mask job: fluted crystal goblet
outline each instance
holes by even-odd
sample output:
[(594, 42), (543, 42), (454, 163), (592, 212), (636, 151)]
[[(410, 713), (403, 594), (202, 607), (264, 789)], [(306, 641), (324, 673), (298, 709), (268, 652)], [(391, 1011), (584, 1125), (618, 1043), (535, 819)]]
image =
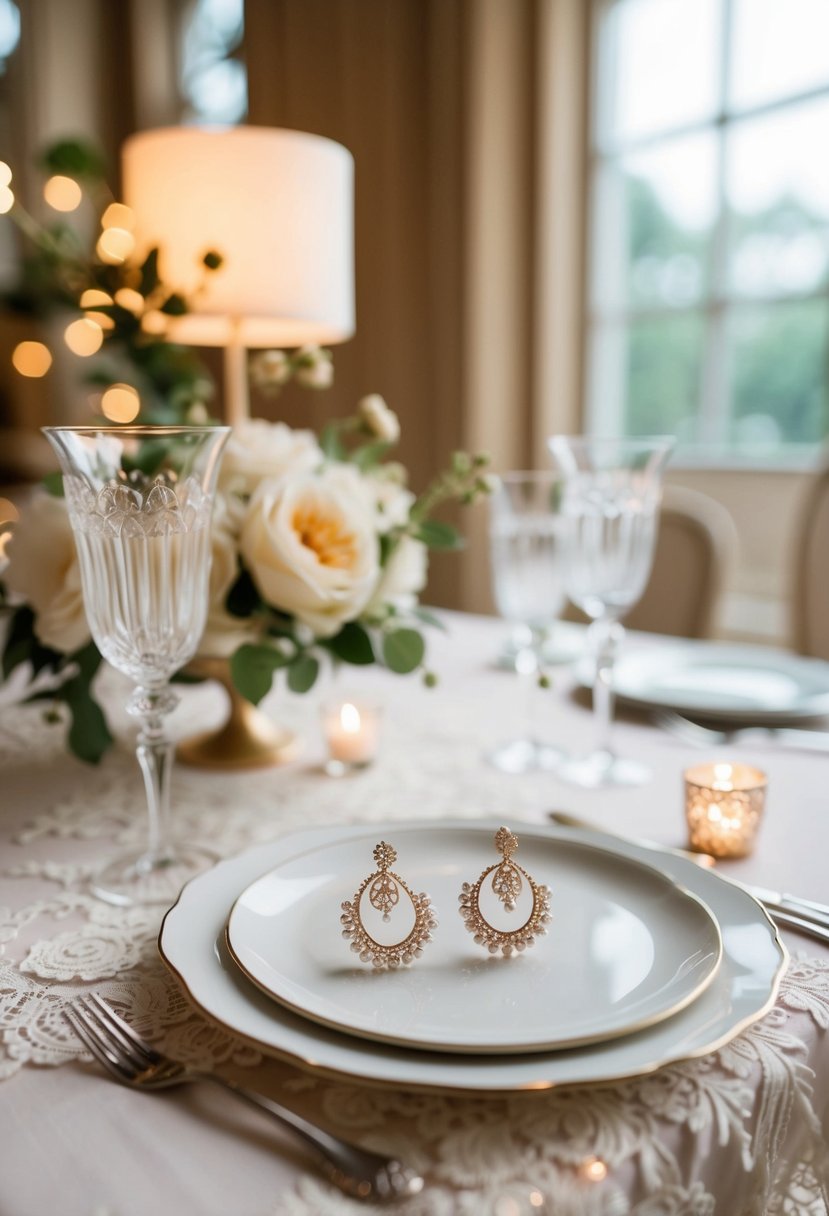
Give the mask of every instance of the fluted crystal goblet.
[(172, 840), (169, 829), (170, 778), (174, 751), (165, 729), (165, 718), (179, 701), (168, 685), (171, 676), (195, 655), (206, 621), (211, 550), (210, 521), (218, 467), (229, 427), (44, 427), (60, 462), (68, 511), (78, 552), (85, 609), (92, 637), (104, 658), (136, 683), (127, 709), (139, 722), (137, 756), (145, 784), (149, 816), (147, 847), (116, 858), (93, 880), (92, 891), (101, 898), (120, 905), (173, 902), (185, 881), (215, 859), (206, 849)]

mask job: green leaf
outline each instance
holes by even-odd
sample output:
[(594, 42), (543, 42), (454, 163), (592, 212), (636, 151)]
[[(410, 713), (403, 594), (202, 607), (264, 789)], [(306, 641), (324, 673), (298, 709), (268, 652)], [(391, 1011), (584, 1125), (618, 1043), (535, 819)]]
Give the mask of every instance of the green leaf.
[(385, 635), (383, 641), (383, 656), (386, 666), (392, 671), (398, 674), (409, 674), (421, 665), (425, 654), (425, 644), (422, 635), (413, 629), (398, 629)]
[(444, 632), (448, 631), (444, 621), (431, 611), (419, 606), (412, 610), (412, 614), (420, 620), (427, 624)]
[(274, 674), (278, 669), (286, 666), (291, 661), (271, 647), (258, 645), (244, 644), (231, 656), (231, 674), (234, 686), (240, 693), (254, 704), (258, 704), (270, 690)]
[(51, 144), (43, 151), (38, 159), (39, 167), (51, 174), (67, 175), (71, 177), (103, 180), (106, 174), (106, 165), (103, 155), (95, 145), (76, 139), (62, 139)]
[(179, 292), (171, 292), (160, 306), (160, 311), (164, 314), (174, 317), (178, 317), (184, 315), (188, 312), (188, 306), (184, 297)]
[(306, 654), (298, 655), (289, 665), (287, 672), (287, 682), (291, 691), (302, 694), (308, 692), (314, 685), (319, 673), (319, 662), (316, 657)]
[(149, 252), (140, 269), (140, 280), (139, 291), (142, 296), (147, 297), (156, 290), (160, 282), (158, 267), (159, 250), (156, 246)]
[(444, 522), (432, 520), (425, 520), (418, 527), (414, 533), (415, 538), (426, 544), (429, 548), (448, 551), (464, 548), (464, 542), (457, 530), (451, 525)]
[(66, 702), (71, 714), (71, 722), (67, 738), (70, 749), (80, 759), (88, 763), (97, 764), (114, 741), (101, 708), (91, 695), (89, 684), (80, 676), (67, 682), (60, 691), (60, 699)]
[(347, 457), (347, 451), (342, 442), (337, 424), (327, 424), (320, 436), (320, 446), (324, 454), (329, 460), (344, 461)]
[(349, 622), (341, 629), (339, 633), (328, 642), (329, 647), (336, 657), (347, 663), (354, 665), (369, 665), (375, 662), (375, 656), (370, 636), (363, 626), (355, 622)]
[(350, 462), (354, 464), (362, 471), (367, 471), (377, 466), (390, 449), (391, 445), (383, 440), (364, 444), (354, 450), (349, 457)]
[(262, 600), (250, 574), (247, 570), (242, 569), (238, 577), (229, 590), (225, 602), (226, 609), (230, 615), (239, 618), (248, 618), (258, 609), (262, 606)]
[[(57, 471), (45, 475), (42, 480), (42, 484), (49, 494), (55, 497), (64, 497), (64, 491), (62, 474)], [(113, 382), (109, 379), (108, 383)]]

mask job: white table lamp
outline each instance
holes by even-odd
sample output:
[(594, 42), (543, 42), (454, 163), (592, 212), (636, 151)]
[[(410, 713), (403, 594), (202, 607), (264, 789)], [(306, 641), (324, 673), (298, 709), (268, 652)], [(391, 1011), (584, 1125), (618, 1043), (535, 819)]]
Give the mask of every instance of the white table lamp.
[[(137, 258), (158, 245), (160, 273), (166, 286), (187, 296), (191, 312), (170, 322), (169, 337), (184, 344), (224, 346), (226, 419), (233, 424), (248, 415), (246, 348), (293, 347), (309, 343), (328, 344), (344, 341), (354, 333), (353, 231), (353, 157), (343, 146), (320, 136), (286, 130), (242, 126), (228, 129), (168, 128), (139, 133), (126, 140), (122, 154), (124, 199), (134, 214)], [(208, 251), (222, 254), (222, 268), (206, 275), (201, 260)]]

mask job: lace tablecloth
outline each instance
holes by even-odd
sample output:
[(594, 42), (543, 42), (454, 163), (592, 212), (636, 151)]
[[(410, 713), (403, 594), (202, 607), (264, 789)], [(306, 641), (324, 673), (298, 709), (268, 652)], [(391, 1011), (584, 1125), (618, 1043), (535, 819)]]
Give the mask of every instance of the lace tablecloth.
[[(113, 1085), (91, 1064), (60, 1018), (61, 1005), (79, 991), (96, 988), (172, 1055), (223, 1070), (371, 1147), (399, 1154), (425, 1173), (428, 1188), (404, 1209), (413, 1215), (553, 1213), (559, 1216), (759, 1216), (766, 1213), (827, 1213), (826, 1129), (829, 1124), (829, 950), (789, 934), (793, 959), (774, 1010), (716, 1054), (621, 1084), (486, 1100), (397, 1092), (330, 1083), (261, 1055), (197, 1014), (159, 961), (155, 945), (160, 913), (112, 908), (86, 895), (84, 882), (117, 846), (142, 840), (145, 813), (121, 679), (108, 671), (103, 691), (120, 744), (98, 769), (87, 769), (64, 754), (60, 729), (43, 724), (37, 707), (0, 708), (0, 1105), (0, 1213), (4, 1216), (168, 1216), (258, 1216), (341, 1213), (359, 1209), (324, 1182), (309, 1156), (264, 1118), (200, 1085), (146, 1097)], [(619, 723), (617, 745), (654, 766), (654, 782), (645, 789), (596, 794), (574, 791), (546, 773), (510, 778), (484, 765), (481, 753), (517, 724), (523, 696), (515, 675), (494, 669), (500, 627), (483, 619), (449, 617), (450, 632), (433, 643), (432, 662), (442, 675), (437, 691), (372, 670), (340, 691), (368, 692), (386, 705), (383, 745), (378, 763), (359, 775), (333, 781), (320, 771), (319, 698), (272, 693), (267, 709), (295, 725), (307, 741), (304, 756), (288, 768), (230, 775), (178, 768), (174, 777), (175, 819), (182, 834), (207, 839), (225, 856), (299, 826), (335, 822), (492, 815), (513, 824), (565, 806), (623, 832), (682, 843), (681, 770), (699, 756), (640, 721)], [(730, 872), (825, 899), (829, 825), (825, 804), (829, 757), (740, 750), (739, 757), (760, 762), (770, 776), (769, 811), (756, 855)], [(589, 745), (590, 714), (569, 695), (569, 676), (559, 675), (552, 693), (537, 694), (536, 718), (550, 738), (571, 749)], [(186, 688), (173, 727), (181, 737), (220, 720), (224, 708), (218, 688)]]

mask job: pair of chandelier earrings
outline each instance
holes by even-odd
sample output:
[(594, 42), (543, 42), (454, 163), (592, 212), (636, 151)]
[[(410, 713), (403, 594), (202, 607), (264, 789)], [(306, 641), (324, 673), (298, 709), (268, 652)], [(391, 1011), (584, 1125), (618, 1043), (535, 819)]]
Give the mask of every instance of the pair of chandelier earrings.
[[(429, 897), (425, 893), (415, 894), (400, 876), (391, 869), (397, 857), (396, 849), (382, 840), (374, 849), (373, 856), (377, 869), (364, 880), (351, 901), (342, 903), (341, 925), (343, 938), (351, 941), (350, 949), (365, 963), (379, 969), (409, 965), (421, 955), (438, 924)], [(535, 938), (545, 934), (550, 919), (550, 888), (537, 882), (511, 857), (518, 847), (518, 838), (505, 826), (495, 833), (495, 844), (502, 858), (485, 869), (474, 884), (464, 882), (459, 895), (459, 912), (476, 943), (493, 955), (499, 952), (508, 957), (533, 945)], [(414, 923), (404, 939), (388, 945), (381, 944), (368, 932), (361, 915), (362, 900), (366, 893), (370, 905), (388, 924), (402, 897), (410, 901), (414, 914)], [(488, 920), (481, 909), (481, 893), (488, 878), (490, 889), (508, 914), (514, 912), (526, 884), (531, 894), (531, 909), (527, 918), (515, 928), (498, 929)]]

